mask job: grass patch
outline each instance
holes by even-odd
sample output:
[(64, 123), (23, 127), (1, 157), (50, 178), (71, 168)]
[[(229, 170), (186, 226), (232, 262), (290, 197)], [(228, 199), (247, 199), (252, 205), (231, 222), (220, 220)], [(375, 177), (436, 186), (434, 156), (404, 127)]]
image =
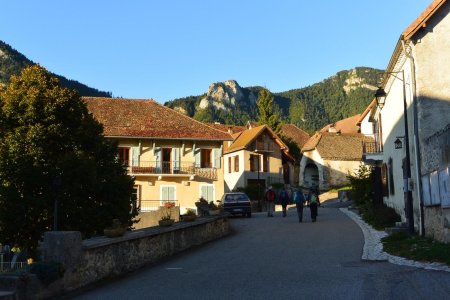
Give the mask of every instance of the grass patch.
[(414, 235), (408, 235), (407, 233), (399, 232), (391, 235), (382, 239), (383, 246), (385, 251), (391, 254), (413, 260), (420, 261), (445, 263), (450, 266), (450, 245), (432, 240), (428, 238), (424, 238)]
[(327, 191), (327, 192), (336, 193), (342, 190), (351, 190), (351, 186), (344, 186), (340, 187), (335, 187)]

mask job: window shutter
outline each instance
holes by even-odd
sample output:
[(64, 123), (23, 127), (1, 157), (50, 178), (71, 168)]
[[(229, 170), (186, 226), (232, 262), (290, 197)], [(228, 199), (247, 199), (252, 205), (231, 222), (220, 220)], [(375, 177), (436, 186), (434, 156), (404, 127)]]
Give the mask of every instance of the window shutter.
[(162, 187), (162, 199), (160, 200), (165, 201), (167, 201), (169, 198), (168, 194), (169, 190), (168, 187)]
[(222, 168), (221, 167), (221, 149), (213, 149), (214, 157), (214, 163), (213, 167), (217, 168), (218, 169)]
[(178, 148), (173, 148), (172, 151), (172, 161), (173, 171), (179, 171), (180, 169), (180, 149)]
[(168, 200), (171, 201), (175, 201), (175, 187), (169, 187), (168, 190)]
[(195, 162), (195, 166), (196, 168), (200, 168), (201, 166), (201, 149), (199, 148), (195, 148), (197, 149), (194, 149)]
[(139, 166), (139, 162), (140, 150), (139, 146), (135, 146), (137, 147), (132, 147), (132, 166)]
[(161, 147), (158, 147), (154, 148), (155, 157), (156, 161), (156, 171), (157, 173), (161, 173)]

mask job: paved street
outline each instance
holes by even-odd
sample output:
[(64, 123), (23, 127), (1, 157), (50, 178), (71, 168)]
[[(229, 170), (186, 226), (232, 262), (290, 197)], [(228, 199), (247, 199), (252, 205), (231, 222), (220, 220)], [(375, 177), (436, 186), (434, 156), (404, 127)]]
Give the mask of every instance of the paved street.
[(255, 213), (252, 218), (231, 218), (233, 232), (230, 236), (175, 256), (156, 265), (147, 267), (119, 279), (112, 280), (71, 296), (75, 299), (276, 299), (450, 299), (450, 273), (396, 265), (385, 262), (369, 262), (361, 260), (364, 239), (360, 227), (337, 208), (338, 203), (329, 202), (324, 208), (319, 208), (318, 222), (312, 223), (309, 216), (309, 209), (304, 210), (304, 223), (298, 223), (295, 210), (289, 210), (287, 218), (282, 218), (281, 213), (277, 212), (274, 218), (268, 218), (262, 213)]

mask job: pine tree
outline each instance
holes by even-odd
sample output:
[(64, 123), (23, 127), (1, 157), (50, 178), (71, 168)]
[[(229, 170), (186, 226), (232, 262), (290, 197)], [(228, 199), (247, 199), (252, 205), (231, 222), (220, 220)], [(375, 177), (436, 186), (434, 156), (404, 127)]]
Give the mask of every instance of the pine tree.
[(273, 95), (265, 88), (260, 91), (259, 96), (257, 101), (257, 105), (259, 109), (259, 124), (262, 125), (264, 124), (271, 128), (274, 132), (278, 134), (281, 129), (282, 123), (280, 119), (280, 115), (276, 108)]

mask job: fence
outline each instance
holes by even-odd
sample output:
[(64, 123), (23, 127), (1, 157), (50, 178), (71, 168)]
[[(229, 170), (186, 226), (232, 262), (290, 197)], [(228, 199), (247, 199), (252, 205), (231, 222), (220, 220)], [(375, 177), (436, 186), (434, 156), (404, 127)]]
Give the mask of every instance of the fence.
[(0, 273), (12, 272), (18, 270), (25, 269), (28, 265), (28, 263), (23, 261), (17, 261), (20, 255), (20, 253), (15, 253), (17, 254), (11, 253), (0, 253)]

